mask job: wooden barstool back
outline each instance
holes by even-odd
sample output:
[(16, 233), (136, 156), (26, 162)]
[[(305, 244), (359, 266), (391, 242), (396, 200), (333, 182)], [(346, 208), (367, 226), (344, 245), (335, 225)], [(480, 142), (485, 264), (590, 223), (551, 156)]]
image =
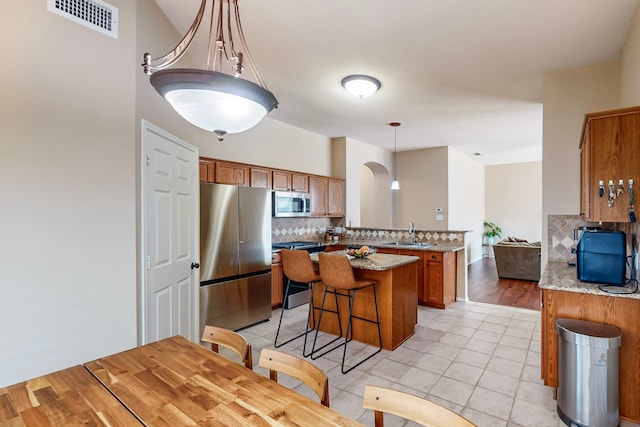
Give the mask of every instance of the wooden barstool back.
[(259, 366), (268, 369), (272, 380), (278, 382), (278, 372), (288, 375), (302, 382), (314, 391), (324, 406), (329, 407), (329, 391), (328, 378), (322, 370), (309, 362), (301, 358), (274, 350), (265, 348), (261, 352)]
[(400, 391), (372, 385), (366, 385), (363, 400), (363, 408), (374, 410), (375, 422), (375, 427), (383, 427), (384, 423), (383, 418), (385, 413), (389, 413), (428, 427), (474, 427), (475, 425), (467, 419), (448, 409), (428, 400)]
[(214, 352), (219, 352), (219, 345), (230, 349), (240, 356), (243, 364), (249, 369), (253, 369), (252, 354), (252, 350), (251, 346), (243, 336), (233, 331), (223, 328), (207, 325), (204, 328), (201, 341), (211, 343), (211, 347)]
[(303, 283), (305, 289), (309, 289), (309, 306), (307, 320), (304, 332), (302, 332), (283, 342), (278, 343), (278, 339), (280, 332), (284, 311), (284, 303), (281, 309), (279, 323), (274, 341), (274, 347), (278, 348), (304, 335), (303, 356), (309, 356), (306, 350), (307, 337), (309, 332), (315, 325), (315, 320), (313, 304), (313, 297), (314, 285), (321, 280), (320, 276), (315, 272), (309, 253), (305, 250), (290, 250), (284, 249), (280, 251), (282, 256), (283, 271), (288, 280), (285, 291), (284, 301), (287, 301), (292, 287), (296, 287), (301, 288)]
[[(320, 310), (311, 356), (313, 360), (338, 348), (343, 347), (343, 352), (341, 368), (343, 374), (348, 372), (380, 352), (382, 348), (382, 341), (378, 311), (376, 292), (377, 281), (368, 279), (362, 280), (356, 279), (349, 261), (344, 255), (328, 253), (319, 253), (320, 275), (325, 286), (322, 304)], [(331, 343), (327, 343), (316, 350), (315, 346), (323, 314), (325, 310), (326, 293), (333, 293), (337, 299), (337, 295), (347, 297), (348, 301), (349, 311), (346, 330), (343, 342), (327, 350), (321, 351)], [(379, 341), (379, 345), (376, 351), (362, 359), (347, 369), (345, 369), (345, 361), (348, 343), (352, 340), (353, 319), (375, 324)], [(375, 319), (353, 315), (353, 305), (356, 292), (367, 288), (372, 287)]]

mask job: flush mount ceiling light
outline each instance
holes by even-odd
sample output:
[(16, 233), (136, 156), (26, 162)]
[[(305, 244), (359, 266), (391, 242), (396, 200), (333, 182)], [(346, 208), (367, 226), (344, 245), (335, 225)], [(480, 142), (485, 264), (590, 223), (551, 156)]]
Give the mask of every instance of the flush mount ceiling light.
[[(191, 44), (202, 20), (208, 0), (202, 0), (197, 16), (184, 37), (172, 51), (159, 58), (153, 59), (150, 53), (144, 53), (144, 72), (151, 75), (150, 82), (157, 92), (161, 94), (182, 117), (197, 127), (216, 133), (221, 142), (225, 134), (242, 132), (251, 128), (261, 121), (279, 103), (263, 82), (251, 57), (246, 43), (241, 24), (237, 0), (212, 0), (207, 63), (207, 69), (190, 69), (186, 68), (166, 69), (178, 61), (184, 55)], [(257, 83), (240, 78), (246, 61)], [(238, 39), (244, 54), (236, 50), (234, 43), (234, 35)], [(228, 73), (223, 72), (223, 68), (228, 68)]]
[(397, 180), (396, 173), (397, 169), (396, 165), (397, 149), (397, 127), (401, 125), (401, 123), (397, 122), (392, 122), (388, 124), (394, 128), (394, 179), (392, 182), (391, 186), (391, 190), (399, 190), (400, 188), (399, 181)]
[(372, 77), (365, 75), (351, 75), (342, 79), (341, 84), (351, 94), (362, 99), (371, 95), (377, 91), (381, 86), (380, 81)]

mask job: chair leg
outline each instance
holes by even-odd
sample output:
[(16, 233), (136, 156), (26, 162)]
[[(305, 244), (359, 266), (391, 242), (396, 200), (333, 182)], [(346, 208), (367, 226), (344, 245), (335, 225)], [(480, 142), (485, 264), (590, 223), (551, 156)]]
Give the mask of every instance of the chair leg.
[(305, 331), (300, 334), (295, 336), (284, 342), (278, 344), (278, 338), (282, 322), (283, 316), (285, 310), (284, 305), (284, 301), (287, 301), (290, 291), (290, 286), (297, 286), (291, 284), (291, 280), (288, 279), (284, 297), (283, 306), (282, 305), (279, 321), (279, 323), (274, 341), (274, 347), (277, 348), (289, 343), (294, 340), (303, 336), (305, 336), (305, 343), (306, 341), (306, 335), (308, 332), (308, 323), (309, 319), (307, 319), (307, 324), (305, 327)]
[[(316, 328), (315, 318), (314, 293), (315, 283), (318, 283), (314, 281), (309, 283), (310, 291), (309, 306), (309, 310), (308, 314), (303, 346), (303, 356), (306, 357), (310, 356), (312, 352), (307, 353), (306, 349), (307, 347), (307, 337), (309, 332)], [(310, 321), (313, 326), (310, 328)]]
[(350, 331), (352, 335), (352, 319), (354, 318), (371, 323), (375, 323), (377, 325), (377, 329), (379, 340), (379, 345), (377, 350), (354, 365), (345, 370), (345, 363), (347, 347), (347, 343), (351, 340), (345, 338), (341, 368), (342, 373), (345, 374), (363, 363), (380, 352), (382, 348), (381, 337), (381, 333), (379, 320), (376, 290), (375, 284), (372, 285), (374, 298), (375, 314), (375, 321), (357, 316), (353, 316), (353, 304), (355, 297), (356, 290), (361, 290), (366, 288), (352, 290), (349, 296), (349, 316), (347, 324), (347, 332), (345, 337), (348, 337)]
[[(312, 361), (340, 347), (342, 343), (319, 354), (315, 354), (319, 351), (329, 346), (342, 338), (342, 330), (341, 321), (338, 304), (337, 290), (328, 291), (328, 286), (325, 285), (321, 306), (313, 342), (312, 349), (310, 354)], [(335, 338), (327, 343), (316, 349), (316, 344), (319, 330), (320, 330), (322, 318), (325, 311), (337, 314), (337, 318), (339, 329), (339, 335)], [(336, 310), (325, 310), (326, 294), (331, 292), (334, 296)]]

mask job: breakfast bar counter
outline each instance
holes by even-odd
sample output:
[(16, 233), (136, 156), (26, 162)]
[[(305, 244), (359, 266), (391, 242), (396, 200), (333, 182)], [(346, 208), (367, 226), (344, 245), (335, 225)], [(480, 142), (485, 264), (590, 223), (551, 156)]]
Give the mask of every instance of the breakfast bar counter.
[[(393, 350), (414, 334), (415, 326), (417, 322), (417, 263), (419, 257), (376, 253), (363, 258), (350, 258), (350, 263), (354, 270), (355, 279), (377, 280), (376, 291), (382, 338), (382, 347), (387, 350)], [(372, 288), (359, 291), (354, 301), (354, 315), (370, 319), (375, 318)], [(354, 320), (353, 331), (353, 339), (372, 345), (377, 346), (379, 342), (375, 325), (365, 322)], [(336, 315), (323, 317), (321, 331), (336, 335), (340, 334)], [(348, 316), (348, 304), (346, 298), (340, 297), (338, 302), (342, 323), (342, 330), (346, 332), (346, 324)], [(318, 307), (324, 291), (324, 285), (320, 283), (314, 287), (314, 304), (317, 318), (319, 311)], [(332, 298), (327, 298), (326, 307), (331, 310), (335, 310), (335, 303)], [(347, 256), (343, 250), (331, 253), (337, 256)], [(318, 254), (310, 254), (314, 262), (318, 261)]]
[[(616, 326), (622, 330), (622, 344), (619, 350), (619, 417), (636, 423), (640, 422), (640, 407), (637, 403), (637, 392), (640, 388), (640, 312), (640, 294), (636, 292), (628, 294), (603, 292), (597, 284), (582, 282), (577, 279), (576, 267), (568, 266), (566, 262), (549, 261), (541, 277), (539, 284), (542, 302), (541, 313), (542, 340), (541, 345), (541, 374), (545, 385), (558, 388), (558, 340), (555, 325), (556, 318), (578, 319)], [(628, 285), (624, 287), (606, 287), (610, 290), (619, 292), (633, 290), (635, 285)]]

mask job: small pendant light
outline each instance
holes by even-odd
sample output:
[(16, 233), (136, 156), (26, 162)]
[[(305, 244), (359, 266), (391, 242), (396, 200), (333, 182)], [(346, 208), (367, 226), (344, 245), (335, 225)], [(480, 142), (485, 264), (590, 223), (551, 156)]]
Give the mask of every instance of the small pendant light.
[(400, 188), (399, 182), (396, 175), (397, 173), (396, 159), (397, 155), (397, 127), (401, 125), (401, 123), (397, 122), (392, 122), (388, 124), (394, 128), (394, 179), (392, 182), (391, 186), (391, 190), (399, 190)]

